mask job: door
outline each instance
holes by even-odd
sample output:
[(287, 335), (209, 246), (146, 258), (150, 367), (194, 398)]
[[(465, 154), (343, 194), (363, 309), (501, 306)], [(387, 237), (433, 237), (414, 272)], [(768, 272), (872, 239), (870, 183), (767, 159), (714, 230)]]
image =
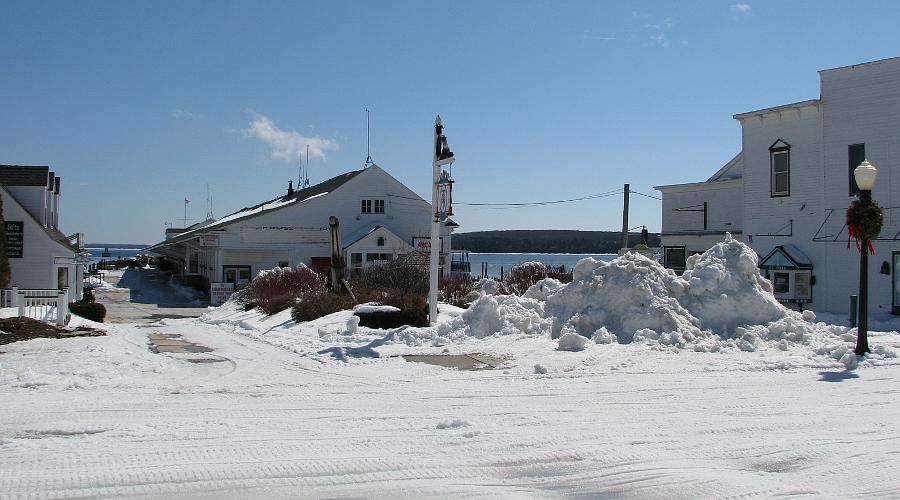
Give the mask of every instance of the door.
[(892, 266), (891, 270), (892, 282), (892, 314), (900, 314), (900, 276), (898, 276), (898, 271), (900, 271), (900, 252), (892, 252)]
[(57, 267), (57, 273), (58, 289), (61, 290), (68, 287), (69, 285), (68, 273), (69, 269), (66, 267)]
[(223, 266), (223, 281), (227, 283), (232, 283), (235, 290), (241, 288), (250, 282), (251, 276), (251, 266)]

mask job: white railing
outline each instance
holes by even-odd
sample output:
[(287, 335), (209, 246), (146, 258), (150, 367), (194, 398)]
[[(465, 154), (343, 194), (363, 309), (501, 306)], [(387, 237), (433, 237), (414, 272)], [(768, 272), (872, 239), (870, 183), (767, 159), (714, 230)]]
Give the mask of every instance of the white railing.
[(65, 325), (68, 314), (69, 292), (68, 288), (60, 289), (21, 289), (16, 286), (9, 289), (4, 289), (0, 295), (0, 306), (18, 308), (18, 317), (27, 317), (48, 322), (54, 322), (60, 326)]

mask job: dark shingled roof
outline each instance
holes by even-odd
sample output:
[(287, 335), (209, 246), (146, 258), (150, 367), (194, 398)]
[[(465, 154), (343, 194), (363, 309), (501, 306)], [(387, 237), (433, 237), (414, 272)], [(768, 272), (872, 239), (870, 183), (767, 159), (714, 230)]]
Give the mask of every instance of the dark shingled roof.
[[(219, 222), (213, 223), (193, 230), (189, 229), (176, 236), (147, 248), (147, 250), (178, 243), (182, 241), (196, 237), (200, 231), (205, 232), (240, 221), (289, 206), (291, 204), (282, 204), (276, 207), (256, 212), (253, 211), (273, 202), (294, 199), (302, 201), (324, 193), (330, 193), (365, 170), (356, 170), (339, 175), (315, 185), (296, 191), (292, 194), (279, 197), (248, 207), (238, 210), (222, 217)], [(241, 217), (241, 212), (249, 212)]]
[(0, 165), (0, 184), (11, 186), (43, 186), (47, 187), (50, 182), (49, 171), (49, 166)]

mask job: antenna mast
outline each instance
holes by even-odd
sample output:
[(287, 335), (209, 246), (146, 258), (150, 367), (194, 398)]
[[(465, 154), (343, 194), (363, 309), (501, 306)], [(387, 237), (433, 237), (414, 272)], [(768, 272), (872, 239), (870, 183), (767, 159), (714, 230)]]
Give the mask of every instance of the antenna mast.
[(366, 107), (365, 110), (367, 117), (367, 156), (366, 160), (364, 164), (364, 168), (367, 168), (374, 164), (374, 162), (371, 156), (370, 149), (370, 110)]
[(298, 189), (302, 189), (303, 187), (303, 162), (302, 155), (299, 160), (298, 175), (298, 184), (297, 182)]
[(308, 168), (309, 162), (309, 144), (307, 144), (306, 149), (306, 163), (305, 161), (306, 168), (304, 176), (304, 181), (303, 188), (305, 188), (309, 186)]
[(206, 217), (208, 219), (214, 218), (212, 204), (212, 197), (210, 191), (209, 185), (208, 182), (206, 186), (207, 190), (207, 205), (208, 209)]

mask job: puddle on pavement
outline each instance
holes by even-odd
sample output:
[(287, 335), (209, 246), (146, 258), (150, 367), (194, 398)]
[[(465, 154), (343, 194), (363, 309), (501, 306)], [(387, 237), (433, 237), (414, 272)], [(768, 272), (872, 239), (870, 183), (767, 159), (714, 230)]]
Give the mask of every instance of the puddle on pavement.
[(407, 361), (412, 362), (419, 362), (433, 365), (470, 371), (477, 370), (488, 370), (493, 369), (500, 365), (502, 359), (495, 357), (475, 353), (476, 354), (445, 355), (405, 355), (401, 356)]

